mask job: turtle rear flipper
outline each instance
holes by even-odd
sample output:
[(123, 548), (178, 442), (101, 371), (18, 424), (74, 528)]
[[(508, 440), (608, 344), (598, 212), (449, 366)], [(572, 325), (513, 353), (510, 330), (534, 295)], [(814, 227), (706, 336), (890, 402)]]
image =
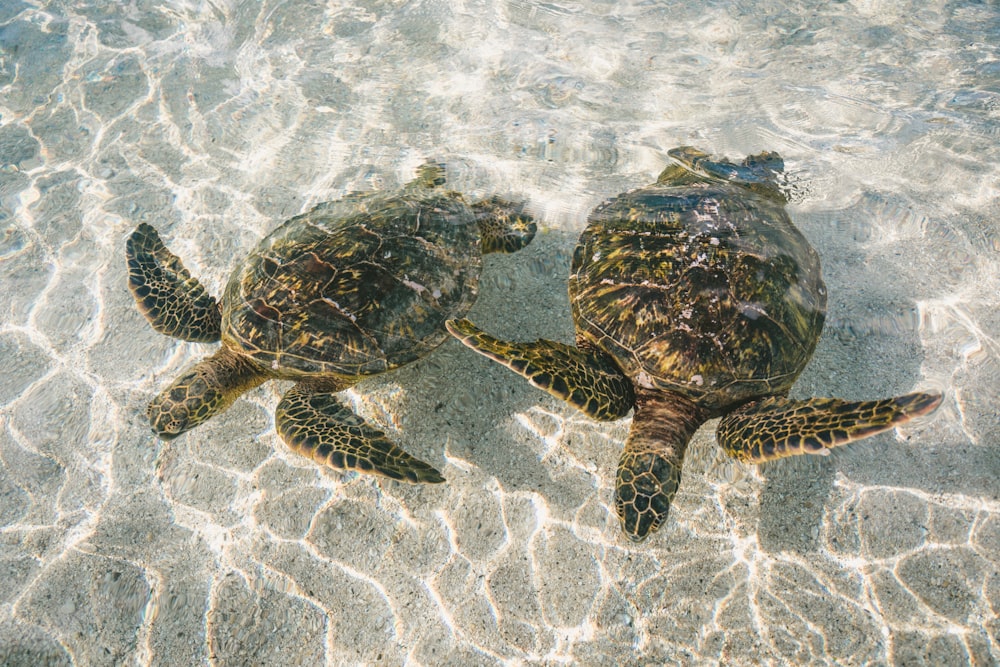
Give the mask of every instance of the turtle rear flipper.
[(596, 420), (614, 420), (625, 416), (633, 406), (635, 398), (632, 383), (609, 357), (601, 352), (584, 350), (560, 343), (546, 340), (538, 340), (532, 343), (518, 343), (501, 341), (480, 330), (467, 319), (446, 321), (447, 329), (468, 347), (500, 363), (526, 378), (533, 385), (567, 402)]
[(218, 342), (221, 337), (221, 312), (216, 300), (185, 268), (179, 259), (166, 248), (155, 229), (142, 222), (126, 241), (126, 251), (130, 289), (140, 310), (157, 332), (191, 342)]
[(472, 208), (475, 212), (481, 235), (481, 250), (482, 254), (497, 253), (513, 253), (527, 246), (537, 233), (537, 226), (532, 217), (524, 211), (524, 203), (514, 203), (495, 196), (473, 204)]
[(772, 397), (746, 405), (730, 413), (721, 420), (717, 432), (717, 441), (729, 455), (747, 462), (758, 463), (800, 454), (828, 454), (830, 449), (888, 430), (913, 418), (931, 412), (940, 404), (942, 398), (940, 394), (914, 393), (907, 395), (874, 401), (852, 402), (836, 399), (791, 400), (778, 397)]
[(278, 404), (276, 411), (276, 425), (278, 433), (292, 450), (317, 462), (336, 468), (379, 474), (397, 480), (418, 483), (440, 483), (445, 479), (434, 467), (408, 454), (388, 439), (382, 431), (370, 425), (337, 399), (331, 390), (338, 388), (300, 382), (290, 389)]

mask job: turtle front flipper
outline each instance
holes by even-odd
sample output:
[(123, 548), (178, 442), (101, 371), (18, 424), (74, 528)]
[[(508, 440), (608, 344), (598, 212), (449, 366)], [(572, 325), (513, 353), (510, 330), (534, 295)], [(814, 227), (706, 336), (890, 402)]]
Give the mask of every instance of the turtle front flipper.
[(382, 431), (370, 425), (337, 399), (333, 392), (343, 388), (328, 383), (322, 384), (300, 382), (290, 389), (278, 404), (276, 411), (276, 425), (278, 433), (292, 450), (321, 464), (341, 469), (349, 469), (378, 474), (397, 480), (418, 483), (439, 483), (445, 481), (440, 472), (430, 465), (408, 454), (388, 439)]
[(479, 329), (467, 319), (446, 321), (446, 326), (451, 333), (467, 346), (507, 367), (526, 378), (533, 385), (569, 403), (595, 420), (614, 420), (625, 416), (633, 406), (634, 398), (633, 384), (609, 357), (597, 351), (583, 350), (561, 343), (545, 340), (538, 340), (532, 343), (519, 343), (500, 341)]
[(830, 449), (888, 430), (915, 417), (930, 413), (940, 404), (942, 398), (940, 394), (914, 393), (875, 401), (853, 402), (829, 398), (800, 400), (772, 397), (745, 405), (724, 417), (718, 426), (717, 441), (729, 455), (747, 462), (758, 463), (800, 454), (828, 454)]
[(150, 403), (147, 410), (147, 415), (154, 432), (163, 439), (171, 439), (195, 427), (229, 407), (240, 395), (271, 377), (247, 358), (223, 346), (216, 354), (200, 361), (186, 371)]
[(166, 248), (155, 229), (146, 223), (141, 223), (126, 241), (126, 252), (130, 289), (140, 310), (157, 332), (191, 342), (218, 342), (221, 337), (221, 312), (216, 300), (185, 268), (179, 259)]

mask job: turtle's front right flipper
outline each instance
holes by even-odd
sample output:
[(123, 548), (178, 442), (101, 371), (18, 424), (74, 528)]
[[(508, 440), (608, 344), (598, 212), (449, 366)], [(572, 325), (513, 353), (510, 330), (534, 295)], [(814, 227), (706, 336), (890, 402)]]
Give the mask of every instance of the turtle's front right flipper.
[(311, 385), (307, 382), (299, 382), (285, 394), (276, 409), (276, 426), (278, 433), (292, 450), (321, 464), (341, 469), (349, 469), (378, 474), (397, 480), (418, 483), (439, 483), (445, 481), (440, 472), (430, 465), (408, 454), (388, 439), (382, 431), (370, 425), (337, 399), (334, 393), (339, 387)]
[(771, 397), (745, 405), (723, 417), (717, 429), (717, 439), (720, 445), (730, 456), (753, 464), (800, 454), (827, 454), (830, 449), (888, 430), (915, 417), (927, 414), (937, 408), (942, 399), (941, 394), (913, 393), (908, 395), (872, 401), (852, 402), (838, 399), (822, 398), (795, 400), (779, 397)]
[(126, 251), (130, 289), (140, 310), (156, 331), (183, 340), (195, 342), (218, 342), (221, 337), (221, 312), (216, 300), (185, 268), (179, 259), (166, 248), (155, 229), (142, 222), (126, 241)]
[(615, 420), (626, 415), (635, 403), (633, 384), (610, 358), (600, 352), (585, 350), (553, 341), (539, 340), (532, 343), (519, 343), (500, 341), (479, 329), (467, 319), (446, 321), (446, 326), (452, 334), (467, 346), (507, 367), (526, 378), (533, 385), (569, 403), (595, 420)]

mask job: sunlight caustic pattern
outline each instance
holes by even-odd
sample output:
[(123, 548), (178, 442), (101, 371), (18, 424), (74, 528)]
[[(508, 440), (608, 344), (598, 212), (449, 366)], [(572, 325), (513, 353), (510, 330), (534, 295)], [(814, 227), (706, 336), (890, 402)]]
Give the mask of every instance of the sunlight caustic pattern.
[[(1000, 166), (996, 5), (955, 0), (899, 2), (523, 2), (519, 0), (109, 3), (12, 0), (0, 10), (0, 664), (641, 664), (986, 665), (1000, 662), (1000, 415), (1000, 265), (997, 260)], [(413, 453), (441, 468), (447, 483), (430, 488), (323, 471), (282, 447), (271, 419), (284, 385), (256, 388), (224, 414), (169, 444), (154, 439), (143, 414), (157, 387), (212, 347), (169, 340), (148, 329), (126, 290), (124, 239), (141, 221), (153, 224), (209, 290), (218, 295), (234, 262), (280, 221), (352, 190), (396, 187), (428, 156), (448, 163), (449, 183), (472, 198), (514, 194), (544, 226), (530, 247), (512, 257), (490, 257), (473, 318), (501, 336), (572, 340), (566, 282), (573, 245), (589, 211), (605, 198), (650, 181), (663, 167), (667, 148), (688, 143), (732, 158), (771, 149), (782, 154), (794, 183), (789, 213), (820, 254), (830, 297), (827, 331), (793, 394), (863, 398), (934, 388), (946, 394), (934, 418), (818, 458), (749, 468), (726, 458), (707, 427), (695, 435), (669, 521), (640, 547), (623, 540), (609, 500), (628, 419), (597, 425), (452, 342), (394, 375), (361, 384), (341, 396)]]

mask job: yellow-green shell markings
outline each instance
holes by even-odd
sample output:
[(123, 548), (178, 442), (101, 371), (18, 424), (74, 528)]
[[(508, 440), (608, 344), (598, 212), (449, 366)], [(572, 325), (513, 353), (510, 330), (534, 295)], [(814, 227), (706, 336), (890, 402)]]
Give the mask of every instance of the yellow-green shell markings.
[(477, 296), (483, 253), (517, 251), (532, 240), (537, 227), (521, 206), (496, 198), (469, 204), (460, 194), (444, 189), (444, 166), (427, 162), (413, 181), (397, 192), (353, 195), (320, 205), (284, 223), (264, 239), (233, 271), (219, 304), (166, 247), (153, 227), (141, 223), (126, 243), (130, 288), (140, 309), (157, 331), (188, 340), (223, 342), (219, 352), (195, 364), (152, 401), (147, 412), (154, 431), (162, 438), (173, 438), (224, 410), (243, 392), (271, 378), (297, 381), (277, 405), (276, 430), (292, 449), (330, 467), (359, 470), (413, 482), (443, 482), (438, 470), (406, 453), (334, 396), (365, 377), (394, 369), (424, 356), (447, 339), (445, 320), (465, 314)]
[(615, 419), (633, 409), (633, 421), (617, 471), (615, 508), (627, 537), (641, 541), (663, 523), (680, 482), (684, 453), (691, 435), (708, 419), (721, 416), (716, 439), (729, 455), (751, 464), (802, 453), (825, 454), (832, 448), (874, 434), (935, 409), (942, 399), (939, 394), (919, 393), (865, 403), (830, 399), (789, 400), (785, 396), (813, 354), (823, 326), (827, 298), (818, 255), (785, 212), (786, 200), (778, 184), (784, 165), (777, 153), (761, 153), (736, 164), (685, 146), (669, 152), (673, 161), (654, 184), (614, 197), (593, 210), (574, 252), (568, 289), (576, 331), (576, 346), (541, 340), (529, 344), (497, 340), (466, 320), (448, 321), (448, 329), (468, 346), (523, 375), (533, 384), (573, 405), (595, 419)]
[(666, 182), (628, 193), (596, 208), (575, 249), (568, 291), (579, 336), (612, 355), (626, 374), (641, 388), (676, 391), (714, 412), (756, 396), (787, 392), (813, 352), (823, 323), (826, 299), (818, 255), (787, 217), (782, 201), (766, 198), (724, 181), (678, 187)]

